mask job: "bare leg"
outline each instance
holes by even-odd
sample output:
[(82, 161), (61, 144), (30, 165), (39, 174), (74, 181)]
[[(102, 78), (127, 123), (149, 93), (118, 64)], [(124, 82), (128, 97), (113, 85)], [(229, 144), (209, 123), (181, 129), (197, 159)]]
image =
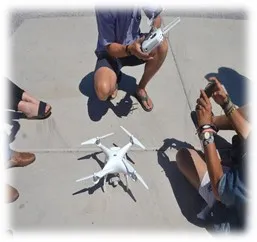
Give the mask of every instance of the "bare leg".
[[(213, 118), (213, 122), (216, 126), (218, 129), (223, 130), (234, 130), (230, 122), (226, 116), (227, 115), (221, 115), (219, 116), (214, 116)], [(247, 120), (248, 120), (249, 114), (249, 105), (245, 105), (237, 109), (240, 114)]]
[(109, 96), (113, 95), (113, 97), (117, 94), (116, 85), (117, 78), (115, 72), (109, 68), (105, 67), (101, 67), (95, 72), (94, 77), (94, 84), (96, 93), (98, 98), (103, 101), (106, 101)]
[(6, 192), (7, 192), (5, 200), (7, 203), (11, 203), (17, 200), (19, 196), (19, 194), (17, 190), (18, 189), (16, 189), (13, 187), (9, 185), (6, 185)]
[[(137, 89), (137, 93), (142, 96), (146, 96), (146, 91), (145, 89), (147, 84), (154, 75), (155, 75), (162, 65), (166, 57), (168, 49), (168, 43), (166, 38), (161, 45), (157, 48), (154, 54), (154, 58), (146, 63), (145, 66), (144, 72), (141, 79)], [(153, 105), (151, 100), (149, 97), (148, 101), (144, 101), (143, 103), (146, 107), (147, 109), (151, 109)]]
[(177, 164), (179, 169), (182, 173), (193, 186), (198, 190), (201, 184), (201, 182), (207, 170), (207, 168), (206, 164), (203, 159), (195, 150), (183, 148), (178, 151), (176, 157)]

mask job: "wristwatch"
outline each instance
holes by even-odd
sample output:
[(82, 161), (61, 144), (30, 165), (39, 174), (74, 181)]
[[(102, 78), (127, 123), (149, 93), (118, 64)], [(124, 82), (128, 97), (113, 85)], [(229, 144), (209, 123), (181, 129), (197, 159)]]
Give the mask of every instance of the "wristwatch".
[(217, 127), (213, 124), (206, 124), (201, 126), (197, 129), (198, 134), (199, 133), (201, 133), (206, 129), (212, 128), (210, 129), (213, 129), (217, 134), (218, 130)]
[(214, 143), (214, 137), (213, 132), (205, 131), (207, 132), (201, 133), (200, 138), (200, 139), (202, 142), (203, 146), (207, 146), (209, 144)]

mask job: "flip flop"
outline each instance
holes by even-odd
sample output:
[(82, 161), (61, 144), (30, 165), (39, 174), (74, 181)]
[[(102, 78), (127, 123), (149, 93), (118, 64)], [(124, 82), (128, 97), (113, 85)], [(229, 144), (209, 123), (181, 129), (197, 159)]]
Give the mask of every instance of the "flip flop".
[(138, 101), (141, 105), (143, 109), (147, 112), (153, 111), (152, 110), (154, 106), (152, 102), (152, 108), (148, 108), (150, 109), (146, 108), (146, 107), (143, 103), (144, 101), (148, 102), (149, 98), (148, 94), (146, 92), (146, 95), (144, 96), (137, 93), (136, 92), (135, 96)]
[(46, 110), (47, 103), (46, 103), (42, 101), (40, 101), (38, 109), (38, 115), (30, 118), (26, 118), (30, 120), (37, 119), (44, 119), (48, 118), (51, 114), (51, 106), (49, 110), (47, 110), (49, 111), (45, 113), (45, 108)]

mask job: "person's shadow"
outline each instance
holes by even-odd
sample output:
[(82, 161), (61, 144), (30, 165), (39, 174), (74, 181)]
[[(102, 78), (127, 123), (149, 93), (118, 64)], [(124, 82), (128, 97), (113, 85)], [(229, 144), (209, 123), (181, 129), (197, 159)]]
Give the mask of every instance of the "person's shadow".
[(194, 149), (194, 147), (188, 143), (177, 140), (177, 139), (172, 138), (170, 139), (165, 139), (163, 144), (157, 151), (158, 164), (162, 167), (169, 181), (175, 197), (182, 213), (189, 222), (194, 224), (200, 227), (206, 227), (205, 222), (197, 218), (197, 215), (202, 209), (206, 204), (205, 202), (196, 190), (187, 180), (177, 167), (176, 161), (171, 161), (165, 151), (170, 148), (178, 150), (181, 148), (189, 148)]
[(247, 88), (249, 84), (250, 86), (250, 80), (244, 76), (239, 74), (239, 73), (232, 69), (227, 67), (221, 67), (218, 69), (218, 73), (209, 73), (204, 77), (208, 80), (209, 77), (213, 76), (217, 77), (224, 86), (230, 96), (231, 99), (233, 103), (240, 107), (248, 103), (249, 101), (247, 98)]
[(135, 95), (137, 83), (136, 85), (136, 79), (133, 77), (122, 73), (122, 77), (120, 82), (118, 85), (118, 90), (123, 90), (126, 94), (115, 106), (110, 100), (104, 101), (99, 100), (95, 92), (94, 85), (94, 72), (91, 72), (85, 76), (81, 81), (79, 85), (79, 89), (82, 94), (88, 97), (87, 107), (89, 116), (92, 121), (99, 121), (107, 112), (110, 107), (117, 116), (117, 117), (121, 118), (127, 115), (137, 109), (134, 105), (131, 96)]

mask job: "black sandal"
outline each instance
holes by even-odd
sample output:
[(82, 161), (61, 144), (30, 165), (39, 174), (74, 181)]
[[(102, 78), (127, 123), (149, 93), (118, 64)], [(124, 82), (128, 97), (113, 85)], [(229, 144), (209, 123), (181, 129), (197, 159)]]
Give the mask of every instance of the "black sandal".
[(38, 115), (30, 118), (26, 118), (29, 119), (38, 119), (42, 120), (40, 119), (45, 119), (49, 117), (51, 114), (51, 106), (50, 108), (47, 113), (46, 111), (45, 113), (45, 110), (47, 105), (48, 104), (42, 101), (40, 101), (38, 109)]

